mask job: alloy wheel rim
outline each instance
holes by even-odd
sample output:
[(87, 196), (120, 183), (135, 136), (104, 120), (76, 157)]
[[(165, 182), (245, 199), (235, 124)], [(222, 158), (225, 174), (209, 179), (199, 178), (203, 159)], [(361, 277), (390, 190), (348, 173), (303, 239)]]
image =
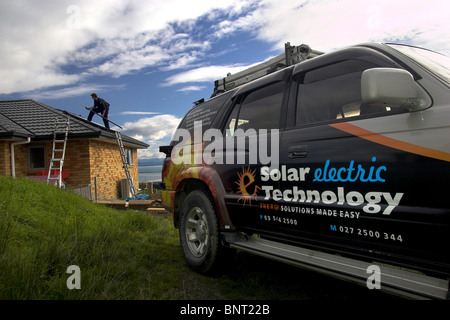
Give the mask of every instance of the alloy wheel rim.
[(194, 207), (189, 210), (187, 216), (185, 234), (186, 239), (188, 247), (190, 251), (194, 256), (199, 257), (205, 254), (209, 243), (209, 227), (207, 221), (206, 216), (202, 209), (198, 207)]

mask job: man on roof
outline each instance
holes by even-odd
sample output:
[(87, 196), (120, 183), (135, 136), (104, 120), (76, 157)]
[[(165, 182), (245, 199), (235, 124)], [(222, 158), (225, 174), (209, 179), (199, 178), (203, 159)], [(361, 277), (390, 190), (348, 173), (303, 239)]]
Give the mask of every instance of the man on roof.
[(96, 93), (92, 93), (91, 96), (94, 101), (94, 106), (85, 109), (91, 110), (90, 111), (90, 112), (87, 119), (88, 121), (92, 121), (94, 114), (98, 113), (103, 119), (104, 124), (105, 128), (110, 129), (109, 126), (108, 116), (110, 104), (103, 99), (98, 97)]

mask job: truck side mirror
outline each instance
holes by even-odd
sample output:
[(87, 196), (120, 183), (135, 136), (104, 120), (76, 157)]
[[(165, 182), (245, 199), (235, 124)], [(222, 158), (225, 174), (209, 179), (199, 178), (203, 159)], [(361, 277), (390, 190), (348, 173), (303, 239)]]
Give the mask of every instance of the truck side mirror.
[(425, 92), (416, 84), (412, 75), (407, 71), (402, 69), (388, 68), (373, 68), (363, 71), (361, 79), (361, 91), (363, 103), (370, 105), (385, 105), (392, 108), (404, 107), (411, 111), (415, 111), (422, 110), (430, 106), (427, 100)]

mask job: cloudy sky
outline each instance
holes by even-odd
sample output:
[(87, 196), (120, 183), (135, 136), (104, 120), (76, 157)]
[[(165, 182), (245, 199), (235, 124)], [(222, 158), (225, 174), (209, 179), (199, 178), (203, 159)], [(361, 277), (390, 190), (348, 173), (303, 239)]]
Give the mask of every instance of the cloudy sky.
[[(95, 92), (111, 104), (110, 119), (124, 127), (124, 133), (149, 143), (150, 149), (140, 152), (140, 158), (161, 157), (157, 147), (166, 143), (181, 118), (194, 102), (212, 95), (214, 80), (224, 77), (228, 72), (235, 73), (248, 66), (282, 53), (286, 42), (293, 45), (308, 44), (314, 49), (326, 52), (361, 42), (396, 42), (420, 46), (450, 55), (450, 0), (380, 0), (376, 1), (354, 0), (190, 0), (0, 0), (0, 100), (21, 99), (34, 99), (56, 108), (87, 116), (84, 106), (92, 106), (90, 92)], [(103, 124), (98, 118), (93, 121)]]

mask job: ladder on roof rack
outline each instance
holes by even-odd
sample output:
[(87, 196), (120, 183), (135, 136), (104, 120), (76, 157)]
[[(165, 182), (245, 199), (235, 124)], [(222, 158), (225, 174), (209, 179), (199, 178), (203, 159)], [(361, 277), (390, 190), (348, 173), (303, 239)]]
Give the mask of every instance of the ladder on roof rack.
[(133, 182), (133, 178), (132, 178), (128, 167), (128, 163), (123, 143), (120, 132), (116, 131), (115, 133), (120, 152), (123, 165), (123, 167), (125, 171), (132, 198), (136, 198), (136, 190)]
[(285, 43), (285, 52), (266, 61), (234, 74), (229, 74), (225, 77), (214, 82), (214, 92), (212, 96), (219, 94), (254, 80), (278, 70), (282, 69), (308, 59), (310, 59), (322, 54), (324, 52), (313, 50), (307, 45), (303, 44), (299, 46), (291, 46), (289, 42)]
[[(70, 119), (68, 115), (66, 121), (60, 121), (57, 117), (55, 120), (55, 127), (53, 135), (53, 140), (52, 157), (50, 161), (47, 179), (48, 184), (52, 180), (57, 180), (57, 185), (60, 189), (62, 186), (62, 170), (64, 163), (67, 141), (70, 125)], [(53, 176), (52, 171), (56, 171), (59, 173)], [(59, 165), (54, 165), (55, 163), (59, 163)]]

